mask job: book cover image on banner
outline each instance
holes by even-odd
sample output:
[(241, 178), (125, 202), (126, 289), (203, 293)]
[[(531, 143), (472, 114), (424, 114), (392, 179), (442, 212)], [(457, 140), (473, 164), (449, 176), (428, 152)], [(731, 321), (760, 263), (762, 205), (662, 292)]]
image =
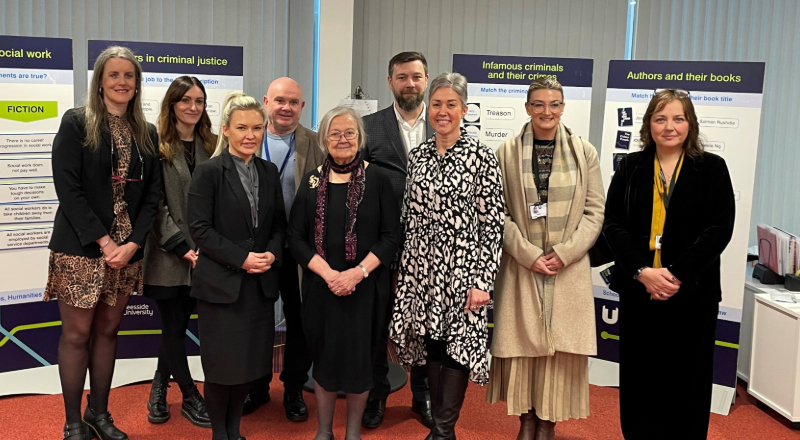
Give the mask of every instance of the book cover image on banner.
[(463, 124), (468, 133), (492, 149), (496, 149), (506, 140), (518, 135), (525, 123), (529, 121), (525, 106), (529, 85), (537, 78), (550, 77), (559, 81), (563, 87), (565, 107), (562, 122), (576, 134), (588, 139), (590, 124), (593, 60), (573, 58), (555, 58), (453, 54), (453, 71), (464, 75), (468, 81), (468, 109)]
[(88, 40), (88, 77), (90, 82), (93, 75), (94, 64), (99, 54), (109, 46), (118, 45), (131, 49), (143, 68), (142, 98), (143, 111), (148, 122), (156, 123), (163, 99), (170, 84), (175, 78), (186, 75), (197, 77), (205, 87), (207, 98), (207, 111), (211, 120), (214, 132), (217, 133), (221, 115), (221, 107), (227, 94), (235, 90), (243, 90), (243, 48), (239, 46), (223, 46), (100, 40)]
[[(736, 216), (733, 237), (721, 257), (722, 300), (718, 320), (715, 351), (713, 412), (727, 415), (735, 392), (739, 337), (744, 290), (745, 267), (759, 136), (765, 64), (757, 62), (649, 61), (610, 61), (603, 131), (603, 145), (600, 161), (603, 180), (607, 190), (619, 161), (627, 154), (641, 150), (639, 134), (647, 107), (655, 92), (666, 87), (688, 91), (698, 118), (700, 134), (706, 151), (723, 157), (730, 172), (736, 203)], [(624, 318), (624, 309), (620, 315), (617, 293), (609, 290), (597, 268), (593, 273), (598, 343), (598, 357), (593, 360), (590, 378), (594, 384), (618, 385), (619, 320)]]

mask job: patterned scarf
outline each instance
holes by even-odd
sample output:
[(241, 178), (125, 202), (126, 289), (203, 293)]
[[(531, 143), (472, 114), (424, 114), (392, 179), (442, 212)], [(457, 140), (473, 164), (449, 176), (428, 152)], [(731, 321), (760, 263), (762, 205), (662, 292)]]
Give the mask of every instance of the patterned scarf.
[[(552, 252), (554, 245), (562, 242), (578, 179), (575, 151), (570, 140), (571, 133), (564, 124), (559, 123), (555, 138), (555, 145), (547, 191), (548, 191), (547, 214), (546, 219), (527, 219), (528, 240), (533, 244), (543, 249), (545, 254)], [(522, 179), (527, 206), (540, 202), (534, 176), (533, 161), (534, 153), (534, 135), (531, 123), (522, 128)], [(542, 305), (542, 317), (549, 327), (552, 311), (555, 276), (534, 275)]]
[(365, 167), (359, 151), (351, 163), (344, 165), (339, 165), (328, 155), (323, 163), (320, 175), (320, 185), (317, 191), (315, 226), (315, 243), (317, 254), (326, 259), (324, 238), (325, 234), (325, 209), (328, 191), (329, 175), (331, 170), (338, 174), (345, 174), (350, 173), (350, 179), (348, 183), (347, 192), (348, 223), (345, 238), (345, 247), (346, 261), (355, 261), (357, 248), (357, 235), (355, 229), (357, 211), (364, 194), (365, 182)]

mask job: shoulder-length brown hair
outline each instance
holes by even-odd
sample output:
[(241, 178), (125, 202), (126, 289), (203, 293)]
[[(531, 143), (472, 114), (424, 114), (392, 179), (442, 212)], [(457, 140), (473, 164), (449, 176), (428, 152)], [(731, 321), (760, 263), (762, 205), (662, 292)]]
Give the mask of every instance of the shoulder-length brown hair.
[(175, 79), (170, 85), (162, 102), (159, 117), (157, 123), (159, 138), (159, 150), (161, 158), (168, 164), (172, 164), (174, 157), (178, 154), (180, 142), (180, 134), (177, 129), (177, 119), (174, 109), (174, 105), (182, 100), (184, 95), (194, 86), (199, 87), (203, 94), (205, 104), (200, 119), (195, 125), (195, 136), (199, 136), (203, 143), (204, 148), (209, 157), (213, 154), (218, 137), (211, 130), (212, 125), (207, 110), (207, 95), (204, 87), (198, 78), (190, 76), (182, 76)]
[(109, 59), (118, 58), (129, 61), (133, 64), (135, 73), (135, 92), (133, 97), (128, 103), (124, 118), (130, 126), (132, 137), (140, 149), (149, 155), (155, 155), (156, 146), (152, 144), (149, 134), (148, 124), (144, 116), (141, 104), (142, 86), (142, 68), (130, 48), (118, 46), (110, 46), (100, 53), (94, 65), (92, 79), (88, 89), (84, 108), (86, 137), (83, 144), (93, 150), (97, 150), (101, 142), (101, 129), (108, 129), (108, 118), (101, 88), (105, 65)]
[(695, 158), (701, 158), (704, 151), (704, 145), (700, 138), (699, 125), (692, 101), (688, 93), (680, 90), (672, 89), (665, 89), (655, 93), (649, 104), (645, 113), (640, 131), (641, 150), (646, 151), (656, 148), (655, 142), (652, 138), (650, 127), (653, 114), (660, 111), (669, 103), (676, 100), (680, 101), (683, 107), (685, 117), (689, 125), (689, 131), (682, 147), (684, 153)]

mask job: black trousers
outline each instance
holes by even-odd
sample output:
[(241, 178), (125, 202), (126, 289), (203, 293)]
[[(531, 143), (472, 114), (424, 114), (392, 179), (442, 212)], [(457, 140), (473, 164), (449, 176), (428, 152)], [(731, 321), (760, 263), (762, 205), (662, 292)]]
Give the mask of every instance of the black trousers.
[[(280, 375), (280, 380), (284, 383), (285, 391), (301, 391), (304, 385), (308, 380), (308, 372), (311, 366), (312, 362), (308, 349), (303, 329), (301, 317), (301, 299), (297, 264), (288, 248), (283, 251), (283, 260), (280, 270), (280, 295), (283, 302), (286, 332), (284, 351), (283, 370)], [(264, 395), (269, 392), (272, 372), (253, 382), (250, 389), (250, 394)]]
[(697, 298), (678, 298), (682, 291), (668, 301), (628, 299), (620, 291), (620, 307), (623, 311), (620, 321), (620, 416), (623, 435), (626, 440), (658, 440), (665, 439), (700, 440), (707, 438), (712, 393), (715, 339), (719, 303)]
[(196, 308), (197, 300), (189, 296), (190, 286), (180, 286), (181, 290), (185, 290), (185, 294), (169, 299), (156, 299), (162, 323), (162, 336), (158, 359), (158, 370), (168, 380), (171, 374), (180, 385), (188, 386), (194, 383), (189, 369), (185, 344), (186, 332), (192, 311)]
[[(390, 392), (390, 384), (388, 378), (389, 365), (388, 363), (387, 352), (389, 333), (389, 326), (391, 322), (394, 303), (394, 297), (387, 302), (387, 307), (383, 330), (380, 335), (373, 362), (373, 380), (374, 386), (369, 395), (370, 399), (386, 400)], [(411, 367), (410, 376), (410, 386), (414, 400), (422, 400), (428, 398), (427, 370), (425, 365), (420, 365)], [(396, 285), (396, 272), (393, 278), (393, 292)]]

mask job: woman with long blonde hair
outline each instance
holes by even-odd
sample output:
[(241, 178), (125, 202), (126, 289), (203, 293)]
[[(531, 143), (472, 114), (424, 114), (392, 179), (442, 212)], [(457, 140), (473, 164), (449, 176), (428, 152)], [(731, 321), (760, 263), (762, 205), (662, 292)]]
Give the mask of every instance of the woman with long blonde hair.
[[(51, 251), (48, 278), (43, 300), (57, 299), (62, 323), (62, 332), (58, 347), (59, 369), (66, 414), (63, 436), (64, 440), (82, 440), (98, 437), (104, 440), (125, 440), (129, 437), (116, 427), (107, 407), (116, 354), (117, 331), (131, 295), (142, 292), (143, 280), (141, 260), (146, 239), (153, 226), (161, 193), (161, 170), (156, 150), (158, 140), (155, 127), (145, 121), (141, 105), (142, 69), (129, 48), (113, 46), (104, 50), (97, 58), (84, 107), (68, 110), (63, 117), (52, 148), (53, 179), (59, 202), (49, 247)], [(82, 418), (80, 409), (87, 368), (90, 374), (90, 392)]]

